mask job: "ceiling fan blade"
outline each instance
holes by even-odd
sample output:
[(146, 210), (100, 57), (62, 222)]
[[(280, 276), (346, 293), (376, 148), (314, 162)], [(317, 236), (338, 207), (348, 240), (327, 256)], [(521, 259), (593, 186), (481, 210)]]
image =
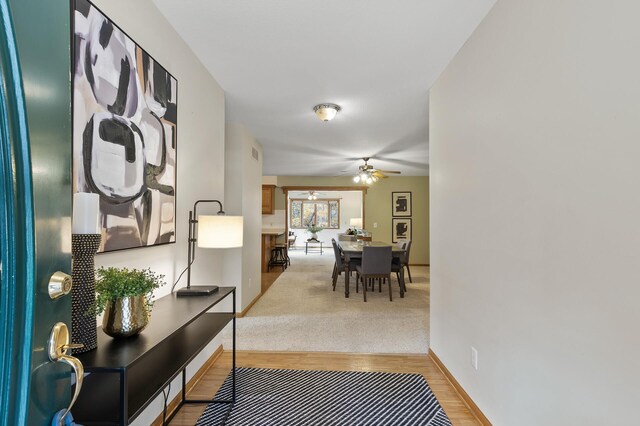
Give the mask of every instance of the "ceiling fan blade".
[(376, 171), (372, 173), (373, 176), (379, 178), (387, 178), (389, 177), (379, 171)]
[(389, 174), (401, 174), (401, 171), (392, 171), (382, 170), (378, 170), (379, 172)]

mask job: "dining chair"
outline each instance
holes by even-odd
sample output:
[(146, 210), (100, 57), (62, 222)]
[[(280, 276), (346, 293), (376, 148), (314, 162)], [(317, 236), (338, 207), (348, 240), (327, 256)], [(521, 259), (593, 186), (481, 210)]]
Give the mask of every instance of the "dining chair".
[[(407, 290), (404, 278), (403, 270), (404, 264), (400, 262), (400, 257), (393, 255), (391, 266), (391, 272), (396, 274), (397, 280), (399, 285), (400, 293), (401, 298), (404, 298), (404, 294)], [(387, 284), (386, 278), (378, 278), (379, 292), (382, 292), (382, 284)], [(406, 244), (405, 242), (401, 242), (396, 245), (400, 248), (404, 250)], [(371, 279), (371, 289), (375, 291), (375, 283)], [(388, 285), (391, 285), (390, 281)]]
[(409, 264), (410, 255), (410, 251), (412, 243), (412, 240), (402, 240), (397, 243), (398, 248), (402, 249), (405, 251), (393, 260), (400, 263), (401, 267), (406, 268), (410, 284), (412, 281), (411, 274)]
[[(363, 247), (362, 262), (360, 265), (356, 265), (357, 276), (356, 285), (356, 291), (358, 291), (358, 286), (361, 281), (362, 285), (364, 301), (365, 303), (367, 300), (366, 290), (368, 281), (377, 278), (384, 278), (390, 284), (391, 280), (392, 256), (392, 246), (386, 246), (378, 247), (370, 246)], [(389, 298), (392, 302), (392, 290), (389, 284)]]
[(331, 241), (334, 250), (335, 260), (332, 277), (333, 291), (335, 291), (337, 280), (338, 278), (344, 271), (346, 275), (352, 272), (350, 271), (356, 270), (356, 266), (360, 263), (360, 259), (352, 259), (347, 263), (342, 252), (333, 237)]
[[(403, 274), (402, 275), (403, 269), (403, 265), (398, 262), (392, 262), (391, 271), (393, 273), (395, 273), (397, 278), (400, 289), (400, 294), (401, 298), (403, 298), (406, 291), (406, 287)], [(391, 283), (388, 284), (391, 285)]]

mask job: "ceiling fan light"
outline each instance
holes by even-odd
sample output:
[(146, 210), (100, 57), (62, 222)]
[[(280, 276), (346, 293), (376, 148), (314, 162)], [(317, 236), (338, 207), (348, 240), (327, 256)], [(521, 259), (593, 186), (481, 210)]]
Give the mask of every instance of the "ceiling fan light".
[(335, 104), (327, 103), (329, 104), (319, 104), (314, 107), (314, 111), (318, 118), (325, 122), (334, 119), (339, 111), (341, 110), (341, 107)]
[(353, 180), (355, 183), (359, 183), (361, 179), (359, 175), (356, 175), (353, 179)]
[(373, 183), (373, 179), (371, 177), (367, 177), (366, 182), (368, 184), (369, 184)]

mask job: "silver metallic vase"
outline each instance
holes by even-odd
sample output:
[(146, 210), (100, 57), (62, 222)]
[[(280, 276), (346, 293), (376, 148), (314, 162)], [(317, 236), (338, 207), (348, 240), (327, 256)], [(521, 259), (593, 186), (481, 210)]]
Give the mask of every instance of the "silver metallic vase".
[(144, 296), (135, 296), (131, 297), (119, 298), (111, 301), (107, 304), (104, 315), (102, 328), (105, 333), (110, 336), (116, 338), (124, 338), (133, 336), (138, 334), (144, 330), (148, 324), (150, 313)]

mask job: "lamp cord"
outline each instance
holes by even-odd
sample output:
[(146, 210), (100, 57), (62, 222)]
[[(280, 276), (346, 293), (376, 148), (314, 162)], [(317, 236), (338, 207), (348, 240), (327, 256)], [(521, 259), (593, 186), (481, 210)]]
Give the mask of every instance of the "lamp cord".
[(191, 260), (191, 261), (180, 274), (178, 278), (172, 286), (171, 289), (171, 293), (173, 293), (176, 285), (177, 285), (180, 280), (189, 267), (192, 265), (195, 259), (195, 258)]
[(163, 420), (163, 423), (161, 424), (165, 425), (166, 424), (167, 404), (168, 397), (170, 396), (171, 384), (172, 383), (169, 383), (168, 388), (166, 394), (164, 389), (162, 390), (164, 398)]

